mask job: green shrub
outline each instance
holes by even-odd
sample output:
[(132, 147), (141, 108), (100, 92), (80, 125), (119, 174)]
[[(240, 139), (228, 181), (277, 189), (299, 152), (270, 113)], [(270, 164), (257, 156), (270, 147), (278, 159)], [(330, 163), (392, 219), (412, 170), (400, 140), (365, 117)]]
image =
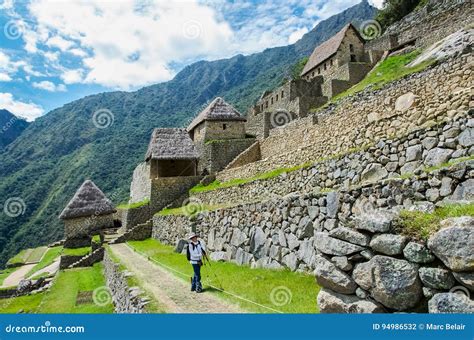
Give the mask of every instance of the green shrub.
[(382, 28), (386, 28), (397, 21), (398, 21), (411, 12), (421, 3), (419, 2), (424, 2), (426, 0), (384, 0), (382, 9), (380, 10), (375, 19), (381, 24)]

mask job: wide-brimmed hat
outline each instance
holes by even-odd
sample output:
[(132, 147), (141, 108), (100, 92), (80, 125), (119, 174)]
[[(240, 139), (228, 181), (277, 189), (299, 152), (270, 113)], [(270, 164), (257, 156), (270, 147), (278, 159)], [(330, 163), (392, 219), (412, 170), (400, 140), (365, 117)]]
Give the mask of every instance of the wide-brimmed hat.
[(189, 234), (188, 239), (192, 239), (194, 237), (199, 237), (199, 235), (197, 233), (193, 232)]

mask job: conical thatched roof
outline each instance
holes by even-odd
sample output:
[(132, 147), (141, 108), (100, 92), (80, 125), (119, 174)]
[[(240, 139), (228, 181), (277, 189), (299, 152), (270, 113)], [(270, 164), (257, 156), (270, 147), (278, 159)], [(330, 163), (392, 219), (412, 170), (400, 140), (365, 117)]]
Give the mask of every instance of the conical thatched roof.
[(316, 67), (336, 53), (340, 46), (346, 34), (349, 29), (353, 29), (361, 41), (364, 41), (355, 27), (350, 23), (345, 25), (341, 30), (332, 37), (319, 45), (313, 51), (301, 73), (302, 76)]
[(116, 211), (112, 203), (98, 187), (90, 180), (86, 180), (77, 191), (66, 207), (62, 212), (59, 218), (64, 220), (82, 217), (100, 216), (115, 213)]
[(199, 156), (195, 148), (195, 146), (186, 129), (178, 128), (156, 128), (153, 132), (145, 158), (146, 160), (153, 159), (171, 160), (188, 159), (197, 159)]
[(229, 121), (246, 121), (245, 117), (242, 116), (236, 109), (226, 102), (220, 97), (216, 97), (202, 112), (200, 112), (187, 128), (187, 131), (190, 131), (196, 127), (197, 125), (206, 120)]

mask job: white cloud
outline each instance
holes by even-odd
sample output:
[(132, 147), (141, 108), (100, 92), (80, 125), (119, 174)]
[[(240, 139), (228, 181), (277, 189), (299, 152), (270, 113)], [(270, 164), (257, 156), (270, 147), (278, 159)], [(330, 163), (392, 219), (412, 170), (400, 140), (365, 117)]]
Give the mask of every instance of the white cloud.
[(68, 52), (76, 56), (81, 57), (85, 57), (89, 54), (83, 50), (78, 48), (76, 48), (68, 50)]
[(71, 84), (78, 83), (82, 82), (83, 76), (84, 71), (81, 69), (78, 69), (74, 70), (64, 70), (60, 77), (66, 84)]
[(289, 35), (288, 42), (290, 44), (292, 44), (299, 40), (305, 34), (309, 31), (308, 28), (304, 27), (299, 29), (298, 29)]
[(0, 81), (5, 82), (11, 81), (12, 79), (8, 74), (4, 73), (1, 73), (0, 71)]
[[(35, 0), (29, 6), (29, 11), (37, 23), (35, 30), (38, 34), (30, 34), (28, 45), (31, 51), (41, 43), (65, 50), (73, 46), (64, 37), (76, 42), (79, 49), (71, 53), (84, 57), (85, 74), (81, 77), (68, 71), (63, 72), (62, 78), (67, 83), (80, 81), (124, 89), (140, 86), (170, 79), (174, 73), (168, 65), (174, 62), (182, 62), (202, 56), (213, 58), (225, 56), (229, 53), (226, 49), (234, 33), (226, 22), (218, 20), (214, 10), (195, 1), (149, 2), (106, 2), (100, 1), (78, 2), (51, 2), (47, 0)], [(52, 61), (56, 61), (48, 51), (43, 54)], [(46, 30), (49, 34), (41, 36), (40, 30)], [(84, 50), (91, 52), (88, 56), (83, 55)]]
[(369, 0), (369, 3), (375, 7), (378, 7), (376, 8), (380, 9), (384, 6), (383, 5), (384, 0)]
[(42, 107), (36, 104), (30, 102), (30, 103), (23, 102), (15, 99), (11, 93), (4, 93), (0, 92), (0, 108), (5, 109), (17, 116), (24, 118), (28, 121), (33, 121), (44, 113), (44, 111)]
[(47, 91), (52, 92), (62, 92), (66, 91), (66, 88), (64, 84), (59, 84), (57, 85), (50, 81), (42, 81), (40, 82), (33, 82), (32, 85), (33, 87)]
[(3, 74), (2, 78), (6, 81), (7, 77), (11, 80), (11, 76), (15, 74), (18, 70), (21, 67), (26, 65), (26, 63), (22, 61), (13, 61), (8, 55), (4, 53), (0, 50), (0, 74)]
[(46, 45), (52, 47), (56, 47), (60, 49), (61, 51), (65, 51), (69, 49), (73, 46), (74, 46), (74, 42), (67, 40), (66, 40), (60, 36), (55, 36), (47, 40)]

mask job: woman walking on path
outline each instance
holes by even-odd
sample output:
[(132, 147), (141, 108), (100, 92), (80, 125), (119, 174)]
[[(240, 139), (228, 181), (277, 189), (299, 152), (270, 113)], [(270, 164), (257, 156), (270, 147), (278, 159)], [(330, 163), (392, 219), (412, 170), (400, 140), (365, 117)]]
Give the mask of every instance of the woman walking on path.
[(205, 256), (205, 248), (204, 244), (199, 241), (197, 233), (192, 233), (189, 238), (190, 242), (188, 242), (187, 249), (187, 258), (190, 262), (193, 268), (194, 274), (191, 283), (191, 291), (195, 291), (198, 293), (202, 292), (201, 275), (201, 267), (203, 264), (203, 256)]

